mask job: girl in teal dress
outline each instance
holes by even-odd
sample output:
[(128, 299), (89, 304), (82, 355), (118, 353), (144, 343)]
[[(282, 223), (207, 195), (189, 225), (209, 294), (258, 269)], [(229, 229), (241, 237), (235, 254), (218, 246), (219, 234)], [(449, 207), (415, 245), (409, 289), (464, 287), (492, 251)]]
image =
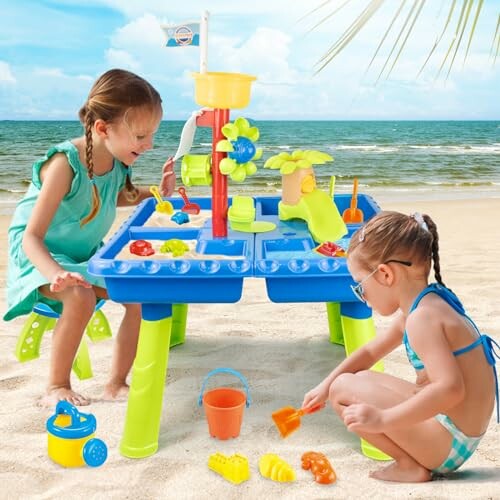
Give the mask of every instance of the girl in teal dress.
[[(52, 407), (58, 400), (66, 400), (76, 405), (88, 405), (90, 400), (72, 390), (70, 382), (71, 367), (86, 326), (94, 311), (96, 301), (107, 296), (103, 280), (87, 273), (87, 262), (101, 245), (114, 220), (117, 206), (135, 205), (150, 195), (148, 189), (134, 186), (131, 181), (131, 167), (140, 155), (153, 147), (153, 138), (162, 118), (161, 98), (156, 90), (142, 78), (127, 71), (115, 69), (103, 74), (94, 84), (79, 114), (84, 130), (84, 136), (54, 146), (33, 165), (32, 180), (27, 193), (17, 206), (9, 231), (9, 253), (6, 320), (30, 313), (36, 302), (46, 302), (61, 313), (53, 334), (48, 388), (40, 403)], [(126, 379), (135, 356), (141, 315), (139, 304), (124, 304), (125, 313), (116, 338), (111, 371), (104, 393), (105, 399), (114, 399), (128, 393)], [(175, 187), (173, 161), (170, 157), (163, 166), (159, 192), (170, 197)]]

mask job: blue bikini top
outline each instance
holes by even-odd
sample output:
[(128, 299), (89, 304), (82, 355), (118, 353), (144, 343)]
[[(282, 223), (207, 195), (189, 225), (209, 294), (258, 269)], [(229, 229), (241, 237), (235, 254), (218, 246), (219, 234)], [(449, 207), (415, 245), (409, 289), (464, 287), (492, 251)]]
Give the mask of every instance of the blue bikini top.
[[(435, 293), (449, 305), (459, 314), (465, 317), (470, 323), (478, 334), (478, 339), (469, 345), (453, 352), (454, 356), (458, 356), (467, 352), (481, 345), (488, 363), (492, 366), (495, 377), (495, 388), (497, 416), (497, 423), (500, 423), (499, 392), (495, 356), (500, 360), (500, 355), (494, 349), (495, 345), (500, 351), (500, 345), (493, 339), (489, 336), (481, 333), (471, 318), (467, 315), (463, 306), (457, 296), (450, 290), (444, 286), (437, 283), (434, 283), (427, 286), (417, 297), (411, 307), (409, 313), (413, 312), (418, 306), (423, 297), (430, 293)], [(424, 365), (416, 353), (412, 348), (409, 342), (406, 329), (403, 336), (403, 343), (405, 347), (408, 359), (412, 365), (416, 370), (420, 370), (424, 369)]]

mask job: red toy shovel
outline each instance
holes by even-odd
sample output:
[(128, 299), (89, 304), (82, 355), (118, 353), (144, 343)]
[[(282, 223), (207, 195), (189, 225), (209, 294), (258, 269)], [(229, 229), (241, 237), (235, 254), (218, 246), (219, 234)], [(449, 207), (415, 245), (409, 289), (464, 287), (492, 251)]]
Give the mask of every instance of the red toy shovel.
[(196, 203), (190, 202), (186, 194), (186, 191), (184, 187), (179, 187), (178, 192), (181, 196), (184, 202), (184, 206), (181, 209), (181, 211), (190, 214), (199, 214), (200, 210), (201, 210), (200, 206)]

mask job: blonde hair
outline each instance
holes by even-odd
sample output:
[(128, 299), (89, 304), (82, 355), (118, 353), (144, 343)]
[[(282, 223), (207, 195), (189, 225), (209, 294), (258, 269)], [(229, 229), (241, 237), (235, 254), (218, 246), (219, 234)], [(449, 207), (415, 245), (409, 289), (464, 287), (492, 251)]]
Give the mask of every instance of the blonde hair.
[(409, 216), (398, 212), (385, 211), (376, 215), (354, 233), (350, 241), (348, 253), (356, 252), (356, 258), (360, 259), (361, 263), (370, 268), (374, 266), (392, 259), (404, 260), (423, 265), (426, 269), (427, 275), (433, 264), (435, 278), (437, 282), (445, 286), (441, 278), (439, 251), (439, 239), (436, 225), (429, 215), (414, 214)]
[[(101, 119), (109, 123), (116, 121), (121, 118), (126, 116), (130, 109), (142, 107), (151, 110), (152, 113), (161, 108), (161, 97), (151, 84), (137, 75), (128, 71), (119, 69), (113, 69), (108, 71), (96, 80), (90, 91), (86, 101), (79, 111), (79, 118), (84, 127), (86, 143), (85, 155), (89, 178), (92, 183), (92, 206), (89, 214), (82, 219), (80, 224), (82, 226), (94, 219), (100, 209), (101, 203), (98, 190), (93, 180), (94, 176), (92, 129), (96, 120)], [(127, 174), (125, 188), (131, 200), (137, 199), (138, 189), (132, 184), (129, 173)]]

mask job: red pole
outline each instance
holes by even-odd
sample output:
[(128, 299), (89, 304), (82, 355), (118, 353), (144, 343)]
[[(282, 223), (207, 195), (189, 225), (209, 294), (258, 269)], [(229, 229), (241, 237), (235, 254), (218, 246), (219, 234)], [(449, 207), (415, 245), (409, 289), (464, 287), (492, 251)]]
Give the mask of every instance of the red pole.
[(212, 231), (213, 237), (227, 237), (227, 213), (228, 207), (227, 184), (227, 176), (220, 173), (219, 166), (222, 159), (226, 157), (226, 153), (216, 152), (216, 145), (220, 140), (225, 139), (221, 130), (223, 126), (229, 122), (230, 109), (214, 109), (214, 116), (212, 130), (212, 224)]

